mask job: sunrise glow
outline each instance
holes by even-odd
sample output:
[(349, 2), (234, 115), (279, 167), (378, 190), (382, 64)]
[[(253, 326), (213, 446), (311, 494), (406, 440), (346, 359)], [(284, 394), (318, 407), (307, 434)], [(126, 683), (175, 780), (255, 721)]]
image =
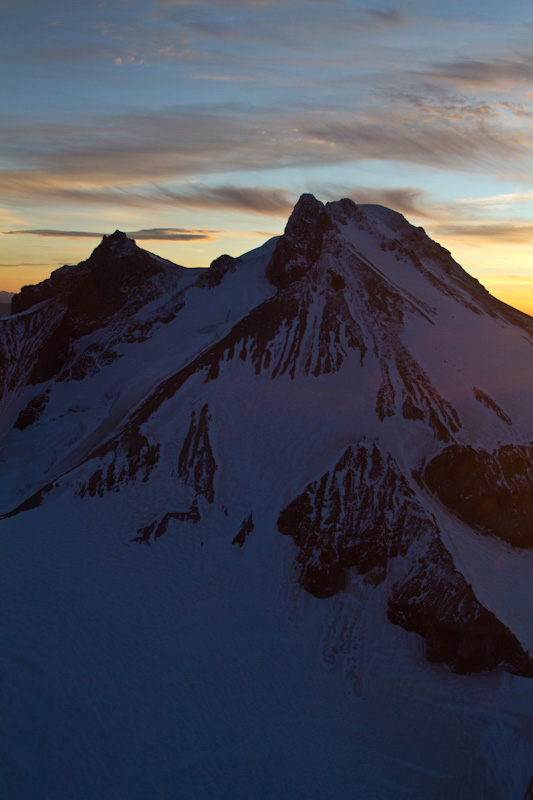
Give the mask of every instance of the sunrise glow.
[(10, 7), (5, 14), (7, 77), (3, 90), (3, 150), (0, 174), (0, 290), (13, 291), (47, 277), (53, 268), (85, 259), (103, 234), (119, 228), (135, 235), (140, 245), (185, 266), (205, 266), (224, 251), (236, 256), (281, 232), (299, 194), (310, 191), (323, 201), (348, 196), (361, 203), (379, 203), (398, 210), (453, 252), (454, 257), (495, 295), (531, 314), (533, 310), (532, 78), (531, 9), (518, 0), (506, 4), (410, 2), (391, 7), (372, 2), (249, 1), (189, 3), (182, 0), (122, 1), (95, 4), (37, 3), (33, 0)]

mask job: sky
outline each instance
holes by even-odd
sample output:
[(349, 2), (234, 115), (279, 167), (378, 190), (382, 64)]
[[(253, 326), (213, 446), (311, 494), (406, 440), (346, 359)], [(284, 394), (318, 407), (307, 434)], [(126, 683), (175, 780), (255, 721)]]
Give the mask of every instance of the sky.
[(392, 4), (363, 0), (210, 0), (194, 3), (183, 0), (113, 0), (87, 3), (76, 0), (2, 0), (0, 22), (3, 33), (0, 102), (3, 113), (0, 131), (0, 290), (17, 291), (21, 285), (43, 281), (54, 268), (86, 259), (103, 234), (119, 229), (133, 236), (142, 247), (185, 266), (206, 266), (222, 252), (237, 256), (281, 233), (297, 197), (308, 191), (324, 202), (349, 196), (357, 203), (378, 203), (399, 211), (450, 250), (458, 262), (501, 299), (533, 315), (533, 4), (528, 0), (413, 0)]

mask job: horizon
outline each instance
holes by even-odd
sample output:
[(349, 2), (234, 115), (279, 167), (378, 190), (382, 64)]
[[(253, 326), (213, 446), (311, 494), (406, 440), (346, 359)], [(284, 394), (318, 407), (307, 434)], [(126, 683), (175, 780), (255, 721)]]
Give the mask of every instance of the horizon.
[(500, 300), (533, 315), (533, 147), (531, 139), (533, 59), (530, 54), (533, 10), (520, 0), (511, 0), (504, 8), (488, 7), (479, 0), (444, 4), (414, 0), (387, 7), (375, 2), (243, 0), (188, 3), (181, 0), (119, 0), (81, 8), (56, 0), (45, 7), (29, 0), (5, 12), (7, 80), (4, 86), (3, 161), (0, 178), (4, 198), (0, 220), (0, 290), (14, 291), (45, 279), (56, 268), (84, 260), (95, 231), (141, 231), (140, 246), (187, 267), (207, 267), (221, 252), (239, 256), (281, 232), (299, 195), (308, 191), (324, 202), (347, 196), (359, 204), (377, 203), (398, 211), (450, 251), (455, 260)]

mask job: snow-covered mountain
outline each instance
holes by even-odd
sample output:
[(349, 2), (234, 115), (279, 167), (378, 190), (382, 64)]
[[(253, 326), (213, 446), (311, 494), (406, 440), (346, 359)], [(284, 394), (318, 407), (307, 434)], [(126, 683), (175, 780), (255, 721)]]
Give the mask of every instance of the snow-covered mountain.
[[(523, 798), (533, 771), (533, 589), (533, 319), (494, 299), (437, 244), (393, 210), (343, 200), (325, 205), (304, 194), (289, 219), (284, 235), (239, 258), (221, 256), (206, 270), (188, 270), (145, 252), (119, 231), (104, 239), (85, 263), (55, 271), (50, 279), (13, 297), (11, 315), (0, 320), (2, 533), (9, 568), (4, 593), (8, 642), (7, 669), (17, 687), (7, 706), (21, 723), (9, 750), (19, 797), (36, 797), (33, 784), (44, 771), (52, 797), (222, 797)], [(41, 741), (50, 749), (59, 735), (65, 752), (40, 767), (29, 766)], [(68, 698), (53, 718), (71, 732), (68, 739), (46, 727), (53, 696), (66, 691)], [(74, 796), (70, 784), (84, 747), (93, 763)], [(120, 738), (134, 725), (129, 759), (120, 751)]]

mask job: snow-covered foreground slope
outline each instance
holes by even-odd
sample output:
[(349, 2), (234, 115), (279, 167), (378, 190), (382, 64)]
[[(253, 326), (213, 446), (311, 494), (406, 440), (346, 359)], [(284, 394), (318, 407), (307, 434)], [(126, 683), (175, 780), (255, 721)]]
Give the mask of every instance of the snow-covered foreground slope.
[(242, 548), (231, 544), (234, 528), (207, 530), (189, 523), (151, 548), (127, 544), (132, 509), (117, 494), (88, 503), (62, 498), (55, 503), (6, 521), (3, 533), (2, 632), (5, 719), (10, 720), (1, 761), (6, 797), (144, 800), (148, 798), (293, 798), (474, 798), (523, 800), (532, 769), (533, 731), (531, 681), (501, 672), (474, 677), (457, 675), (426, 662), (414, 635), (383, 623), (384, 596), (354, 575), (343, 595), (320, 601), (301, 591), (294, 582), (291, 541), (276, 534), (274, 517), (256, 526)]
[(482, 798), (523, 799), (533, 773), (533, 583), (533, 320), (495, 300), (442, 249), (393, 211), (344, 200), (324, 206), (306, 195), (298, 203), (283, 236), (238, 259), (222, 256), (208, 270), (188, 272), (139, 249), (118, 232), (104, 241), (89, 260), (14, 298), (14, 314), (0, 321), (0, 351), (3, 367), (0, 534), (5, 577), (2, 587), (7, 707), (12, 732), (3, 759), (8, 796), (96, 798)]

